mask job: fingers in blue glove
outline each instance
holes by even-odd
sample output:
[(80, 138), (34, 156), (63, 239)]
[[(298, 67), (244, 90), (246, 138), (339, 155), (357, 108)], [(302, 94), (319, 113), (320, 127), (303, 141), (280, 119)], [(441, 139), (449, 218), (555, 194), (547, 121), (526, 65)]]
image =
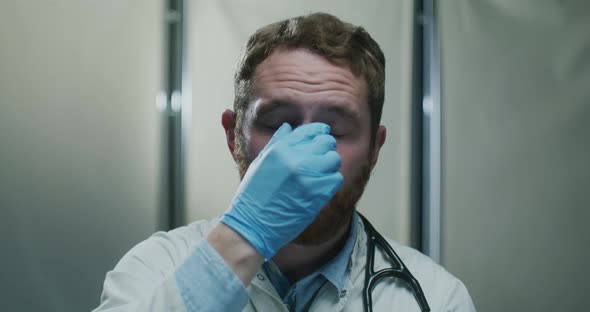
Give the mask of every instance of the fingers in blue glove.
[(327, 152), (323, 155), (313, 155), (309, 157), (309, 161), (306, 162), (301, 165), (301, 170), (313, 173), (325, 174), (338, 172), (341, 165), (341, 157), (336, 151), (332, 150)]
[(279, 141), (284, 137), (292, 132), (292, 128), (290, 124), (285, 122), (276, 130), (271, 139), (267, 144), (264, 149), (265, 150), (267, 149), (278, 141)]
[(297, 144), (293, 144), (292, 146), (294, 150), (306, 155), (322, 155), (330, 151), (336, 150), (336, 140), (333, 136), (326, 134), (321, 134), (316, 136), (310, 140), (300, 142)]
[(277, 130), (265, 148), (251, 164), (238, 189), (229, 211), (219, 220), (229, 226), (245, 238), (267, 259), (271, 258), (277, 250), (293, 239), (313, 221), (321, 209), (340, 188), (344, 179), (338, 170), (342, 161), (336, 150), (336, 141), (329, 133), (331, 128), (325, 123), (311, 123), (299, 127), (293, 130), (290, 125), (284, 124)]
[(311, 140), (316, 136), (322, 134), (330, 134), (330, 126), (324, 123), (315, 122), (317, 123), (311, 123), (302, 125), (293, 130), (291, 134), (285, 137), (286, 142), (290, 144), (297, 144), (307, 140)]

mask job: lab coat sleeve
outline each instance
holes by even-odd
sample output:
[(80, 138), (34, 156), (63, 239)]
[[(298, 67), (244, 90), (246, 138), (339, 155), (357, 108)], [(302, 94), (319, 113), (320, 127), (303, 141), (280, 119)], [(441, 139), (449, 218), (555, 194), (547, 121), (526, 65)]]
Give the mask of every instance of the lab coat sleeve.
[(246, 304), (248, 299), (247, 291), (237, 276), (229, 267), (218, 253), (209, 245), (207, 241), (203, 240), (201, 245), (185, 263), (180, 268), (176, 273), (177, 284), (184, 303), (189, 312), (198, 311), (241, 311)]
[(448, 294), (447, 296), (448, 300), (444, 311), (453, 312), (476, 312), (476, 309), (468, 291), (464, 284), (457, 278), (453, 278), (455, 282), (451, 284), (452, 286), (448, 288)]
[(182, 312), (205, 311), (241, 311), (248, 299), (247, 291), (239, 279), (223, 259), (205, 240), (200, 240), (192, 250), (181, 240), (176, 240), (166, 233), (154, 235), (149, 239), (137, 245), (124, 256), (113, 270), (107, 273), (101, 298), (101, 304), (93, 312), (148, 312), (175, 311)]

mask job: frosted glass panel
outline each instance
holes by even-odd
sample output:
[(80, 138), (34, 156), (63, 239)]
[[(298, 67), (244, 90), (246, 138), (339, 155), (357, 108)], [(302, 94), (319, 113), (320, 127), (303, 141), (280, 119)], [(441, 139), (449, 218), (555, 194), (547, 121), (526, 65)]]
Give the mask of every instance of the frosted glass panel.
[(156, 203), (159, 129), (154, 99), (160, 85), (162, 8), (160, 1), (62, 1), (1, 1), (0, 7), (0, 227), (2, 234), (0, 265), (0, 311), (89, 311), (98, 304), (105, 273), (112, 268), (127, 250), (157, 229), (157, 210)]

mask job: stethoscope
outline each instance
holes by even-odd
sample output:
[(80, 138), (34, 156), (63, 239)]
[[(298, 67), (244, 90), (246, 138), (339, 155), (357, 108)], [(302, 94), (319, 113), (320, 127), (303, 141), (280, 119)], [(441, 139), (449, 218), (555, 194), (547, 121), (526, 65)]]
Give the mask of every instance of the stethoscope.
[[(398, 278), (407, 283), (411, 289), (416, 300), (422, 311), (431, 311), (419, 283), (410, 272), (397, 254), (385, 239), (375, 229), (364, 216), (357, 212), (361, 218), (364, 225), (367, 236), (367, 260), (365, 272), (365, 278), (363, 290), (363, 296), (364, 312), (373, 312), (372, 303), (372, 292), (379, 281), (386, 277)], [(388, 256), (392, 263), (392, 267), (383, 269), (375, 272), (374, 268), (375, 252), (376, 246), (380, 247)]]

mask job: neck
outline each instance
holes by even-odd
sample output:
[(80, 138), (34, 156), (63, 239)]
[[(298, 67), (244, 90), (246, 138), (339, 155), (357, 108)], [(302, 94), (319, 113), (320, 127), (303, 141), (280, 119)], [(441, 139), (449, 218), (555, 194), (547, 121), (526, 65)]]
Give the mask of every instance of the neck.
[(316, 245), (310, 246), (292, 243), (288, 244), (279, 250), (273, 258), (275, 263), (291, 283), (294, 283), (317, 270), (326, 263), (338, 255), (347, 240), (350, 229), (352, 216), (337, 231), (335, 235), (326, 241)]

